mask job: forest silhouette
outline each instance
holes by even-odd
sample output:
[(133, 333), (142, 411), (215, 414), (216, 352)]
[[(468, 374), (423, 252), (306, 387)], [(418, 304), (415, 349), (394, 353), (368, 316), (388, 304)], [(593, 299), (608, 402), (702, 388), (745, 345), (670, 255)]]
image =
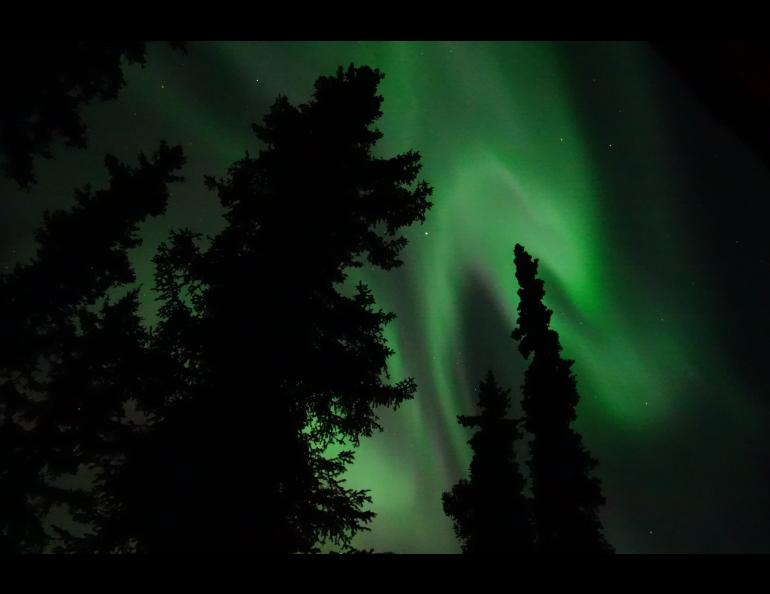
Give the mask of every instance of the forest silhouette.
[[(361, 440), (382, 429), (378, 413), (420, 395), (412, 377), (393, 383), (387, 373), (391, 350), (383, 333), (396, 314), (380, 310), (368, 285), (348, 283), (350, 270), (366, 266), (389, 271), (402, 264), (408, 227), (428, 217), (433, 189), (420, 175), (421, 155), (414, 150), (386, 158), (377, 155), (382, 98), (377, 92), (384, 75), (373, 67), (352, 65), (317, 79), (311, 99), (299, 106), (280, 95), (253, 130), (260, 149), (233, 163), (222, 176), (207, 176), (205, 183), (224, 209), (226, 226), (212, 238), (188, 228), (174, 230), (155, 253), (155, 288), (161, 301), (157, 323), (148, 329), (139, 312), (140, 298), (128, 252), (141, 244), (139, 225), (166, 212), (171, 185), (183, 180), (184, 151), (163, 141), (151, 155), (139, 154), (135, 165), (107, 156), (105, 187), (76, 189), (74, 207), (48, 213), (36, 235), (37, 251), (33, 259), (0, 276), (0, 487), (0, 551), (7, 553), (315, 553), (328, 548), (357, 553), (353, 541), (375, 516), (368, 490), (348, 488), (343, 477)], [(479, 429), (469, 442), (474, 454), (469, 476), (442, 497), (465, 554), (610, 553), (597, 513), (604, 501), (600, 482), (591, 474), (596, 464), (573, 428), (578, 397), (570, 361), (563, 359), (535, 261), (517, 244), (515, 262), (520, 297), (518, 325), (512, 334), (524, 358), (532, 357), (523, 386), (523, 419), (508, 418), (510, 399), (490, 372), (479, 388), (479, 415), (458, 417), (462, 426)], [(97, 44), (99, 52), (77, 44), (24, 94), (6, 98), (0, 146), (4, 175), (24, 188), (36, 183), (34, 157), (48, 157), (51, 139), (58, 134), (75, 146), (85, 146), (85, 130), (78, 109), (90, 100), (113, 98), (124, 83), (120, 63), (144, 61), (144, 44)], [(528, 497), (514, 449), (524, 427), (531, 434), (529, 470), (533, 494)], [(50, 523), (52, 509), (64, 506), (72, 516), (71, 524)], [(65, 479), (74, 475), (79, 486), (67, 486)], [(99, 67), (79, 59), (84, 51)]]

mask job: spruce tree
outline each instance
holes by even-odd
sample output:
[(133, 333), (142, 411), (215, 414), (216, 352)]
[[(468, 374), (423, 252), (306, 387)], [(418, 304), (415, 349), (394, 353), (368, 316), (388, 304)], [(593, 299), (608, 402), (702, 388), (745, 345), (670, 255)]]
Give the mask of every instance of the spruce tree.
[(446, 514), (453, 519), (456, 534), (465, 554), (515, 554), (533, 552), (533, 534), (529, 511), (529, 503), (523, 493), (525, 483), (516, 460), (515, 443), (521, 436), (518, 428), (519, 420), (507, 418), (510, 390), (500, 389), (490, 369), (479, 387), (478, 406), (481, 414), (474, 416), (458, 416), (458, 421), (463, 427), (479, 429), (468, 442), (473, 451), (469, 480), (462, 479), (450, 491), (443, 494), (443, 507)]
[[(342, 477), (361, 438), (380, 428), (377, 407), (396, 407), (415, 393), (415, 381), (388, 382), (384, 327), (394, 316), (377, 308), (371, 290), (361, 282), (354, 289), (346, 285), (348, 270), (368, 263), (386, 270), (398, 266), (406, 240), (400, 231), (426, 215), (432, 188), (417, 179), (421, 157), (412, 151), (385, 159), (372, 154), (381, 133), (372, 126), (380, 116), (379, 70), (351, 67), (317, 81), (311, 102), (297, 107), (280, 97), (255, 132), (264, 148), (234, 164), (223, 179), (207, 178), (225, 208), (226, 228), (205, 247), (200, 236), (187, 229), (175, 232), (156, 254), (156, 286), (161, 302), (158, 327), (148, 330), (139, 322), (137, 289), (113, 298), (135, 280), (126, 251), (138, 245), (137, 224), (165, 210), (167, 188), (182, 160), (180, 151), (166, 147), (134, 170), (109, 158), (110, 188), (98, 192), (80, 191), (73, 210), (51, 214), (39, 236), (39, 256), (0, 281), (1, 327), (10, 340), (0, 351), (0, 444), (5, 445), (0, 463), (0, 534), (4, 551), (38, 551), (51, 544), (45, 518), (53, 505), (67, 503), (87, 532), (81, 536), (57, 526), (62, 550), (89, 552), (313, 552), (324, 542), (351, 551), (351, 538), (372, 519), (367, 491), (347, 488)], [(92, 481), (81, 490), (61, 489), (57, 479), (86, 469)]]
[(514, 248), (516, 275), (520, 288), (517, 325), (512, 334), (523, 357), (531, 360), (525, 374), (522, 406), (526, 416), (525, 428), (532, 434), (529, 465), (534, 499), (534, 516), (537, 533), (537, 551), (547, 553), (606, 553), (614, 551), (604, 537), (598, 511), (605, 501), (599, 479), (592, 474), (598, 463), (583, 445), (582, 438), (571, 426), (576, 417), (576, 409), (579, 399), (575, 377), (571, 369), (574, 361), (561, 358), (562, 349), (557, 332), (550, 327), (552, 311), (542, 302), (545, 294), (543, 281), (537, 277), (538, 259), (533, 260), (520, 244)]
[(88, 187), (76, 192), (73, 208), (49, 213), (37, 235), (38, 249), (34, 258), (0, 279), (0, 432), (0, 550), (4, 552), (41, 552), (52, 543), (46, 516), (54, 505), (67, 504), (76, 515), (90, 509), (94, 502), (89, 492), (62, 488), (59, 478), (88, 469), (97, 475), (119, 457), (122, 437), (131, 428), (124, 409), (132, 400), (145, 401), (151, 391), (142, 382), (144, 371), (152, 365), (146, 346), (148, 337), (138, 317), (138, 289), (132, 285), (136, 279), (128, 258), (128, 250), (139, 245), (138, 226), (148, 218), (165, 212), (169, 183), (182, 179), (173, 174), (185, 162), (181, 149), (162, 145), (150, 159), (140, 154), (138, 166), (130, 167), (109, 156), (105, 159), (110, 181), (107, 188), (95, 191)]
[(104, 510), (94, 542), (99, 550), (250, 552), (288, 553), (316, 551), (323, 542), (349, 549), (352, 537), (372, 519), (367, 492), (348, 488), (341, 476), (361, 438), (380, 428), (377, 407), (396, 407), (415, 393), (412, 378), (391, 384), (385, 373), (390, 351), (382, 331), (394, 316), (377, 308), (371, 290), (360, 282), (353, 291), (346, 286), (348, 270), (367, 263), (387, 270), (400, 265), (399, 254), (407, 243), (400, 230), (425, 217), (432, 188), (417, 179), (421, 157), (412, 151), (388, 158), (376, 156), (373, 148), (382, 135), (373, 125), (382, 113), (378, 87), (383, 75), (370, 67), (351, 67), (317, 80), (311, 101), (296, 107), (280, 96), (254, 132), (263, 145), (256, 157), (249, 155), (233, 164), (224, 178), (206, 178), (225, 210), (226, 227), (206, 245), (192, 230), (175, 231), (156, 256), (156, 284), (161, 300), (160, 320), (152, 339), (154, 348), (170, 355), (176, 369), (168, 379), (169, 390), (146, 434), (106, 484)]

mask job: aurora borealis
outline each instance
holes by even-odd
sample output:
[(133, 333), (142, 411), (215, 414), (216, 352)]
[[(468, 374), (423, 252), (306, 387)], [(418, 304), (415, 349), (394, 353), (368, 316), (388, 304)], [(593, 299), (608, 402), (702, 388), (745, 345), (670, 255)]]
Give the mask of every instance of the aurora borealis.
[(411, 228), (402, 268), (388, 273), (363, 269), (351, 276), (368, 282), (380, 307), (399, 316), (388, 328), (392, 378), (415, 377), (418, 395), (395, 412), (383, 413), (384, 432), (364, 441), (349, 474), (350, 486), (370, 489), (377, 518), (355, 544), (393, 552), (457, 552), (459, 548), (440, 504), (441, 493), (468, 471), (468, 434), (457, 425), (455, 415), (472, 413), (475, 386), (490, 366), (518, 404), (524, 365), (511, 338), (517, 304), (512, 251), (517, 241), (540, 260), (548, 301), (567, 356), (574, 359), (581, 399), (577, 426), (599, 463), (607, 504), (603, 514), (608, 540), (621, 552), (770, 552), (770, 494), (769, 383), (765, 358), (770, 255), (762, 234), (767, 222), (770, 172), (714, 117), (647, 45), (639, 43), (435, 42), (191, 43), (186, 57), (160, 44), (151, 44), (146, 67), (127, 67), (127, 84), (117, 101), (89, 106), (83, 114), (89, 127), (89, 150), (80, 152), (54, 146), (55, 160), (38, 164), (40, 184), (27, 195), (3, 179), (0, 212), (0, 266), (9, 266), (32, 255), (32, 237), (44, 209), (69, 206), (73, 187), (105, 180), (101, 163), (107, 151), (127, 160), (165, 140), (183, 145), (189, 161), (183, 172), (187, 183), (175, 186), (168, 214), (144, 226), (144, 244), (133, 253), (149, 325), (154, 319), (151, 257), (170, 229), (186, 226), (210, 234), (222, 225), (216, 197), (202, 186), (203, 174), (221, 175), (230, 163), (257, 146), (250, 129), (279, 93), (303, 103), (317, 78), (351, 62), (379, 68), (385, 73), (381, 152), (387, 156), (416, 148), (423, 156), (423, 177), (434, 187), (433, 206), (424, 225)]

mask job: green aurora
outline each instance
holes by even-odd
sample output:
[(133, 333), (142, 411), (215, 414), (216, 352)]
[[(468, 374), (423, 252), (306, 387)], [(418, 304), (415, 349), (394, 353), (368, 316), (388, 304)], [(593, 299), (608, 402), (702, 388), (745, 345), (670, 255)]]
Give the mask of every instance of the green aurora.
[[(309, 97), (314, 79), (350, 62), (378, 67), (385, 73), (381, 152), (386, 156), (413, 148), (423, 154), (423, 177), (434, 186), (434, 206), (425, 224), (409, 230), (403, 268), (387, 273), (363, 269), (351, 276), (371, 285), (379, 306), (398, 315), (386, 334), (395, 353), (389, 365), (392, 378), (416, 377), (418, 396), (397, 411), (383, 413), (384, 431), (363, 442), (348, 478), (352, 486), (370, 489), (377, 518), (355, 544), (393, 552), (459, 552), (440, 494), (466, 472), (469, 459), (468, 434), (456, 424), (456, 414), (471, 414), (475, 387), (489, 366), (512, 392), (517, 408), (524, 364), (511, 337), (517, 302), (512, 250), (517, 241), (540, 260), (547, 296), (567, 356), (574, 359), (581, 397), (577, 426), (599, 463), (608, 501), (604, 515), (607, 536), (621, 553), (685, 549), (698, 539), (680, 534), (719, 504), (684, 503), (683, 494), (709, 488), (702, 444), (712, 441), (712, 418), (757, 433), (766, 412), (748, 398), (738, 373), (720, 366), (721, 347), (709, 324), (714, 280), (695, 263), (699, 256), (688, 235), (687, 214), (677, 197), (689, 181), (671, 174), (673, 123), (664, 97), (674, 96), (673, 104), (692, 100), (643, 44), (590, 44), (429, 42), (367, 43), (193, 43), (186, 57), (153, 43), (146, 68), (127, 68), (127, 84), (118, 101), (86, 109), (91, 145), (86, 153), (55, 148), (56, 160), (40, 164), (40, 187), (2, 207), (14, 231), (0, 247), (13, 246), (18, 260), (32, 253), (31, 234), (45, 208), (67, 206), (72, 186), (103, 181), (100, 163), (106, 151), (126, 159), (157, 144), (159, 138), (183, 145), (189, 157), (185, 184), (174, 188), (168, 215), (145, 225), (145, 242), (133, 255), (139, 281), (145, 288), (145, 316), (150, 325), (154, 319), (151, 257), (170, 229), (185, 226), (213, 234), (221, 224), (216, 198), (202, 187), (202, 174), (222, 174), (231, 161), (258, 148), (249, 128), (279, 93), (298, 103)], [(698, 402), (709, 401), (708, 419), (699, 424)], [(709, 121), (705, 109), (693, 104), (691, 117)], [(740, 529), (719, 524), (711, 530), (724, 535)], [(688, 427), (700, 427), (697, 439), (684, 439)], [(749, 471), (735, 469), (730, 480), (742, 481)], [(768, 173), (752, 164), (762, 184)], [(737, 448), (738, 440), (728, 437), (723, 447)], [(736, 503), (726, 490), (720, 500)]]

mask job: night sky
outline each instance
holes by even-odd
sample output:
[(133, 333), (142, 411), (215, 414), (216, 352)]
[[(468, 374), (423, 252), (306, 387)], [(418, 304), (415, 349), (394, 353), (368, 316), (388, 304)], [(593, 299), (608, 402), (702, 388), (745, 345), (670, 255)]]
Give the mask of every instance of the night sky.
[(524, 364), (511, 337), (517, 302), (512, 249), (517, 241), (540, 260), (547, 296), (567, 357), (573, 358), (581, 397), (577, 427), (597, 460), (608, 503), (602, 513), (608, 539), (619, 552), (770, 552), (770, 366), (768, 362), (770, 272), (770, 171), (646, 43), (328, 43), (191, 43), (186, 56), (162, 44), (150, 44), (147, 65), (126, 68), (127, 84), (117, 101), (89, 105), (83, 113), (90, 133), (87, 152), (54, 146), (55, 160), (37, 162), (39, 184), (25, 193), (0, 180), (0, 267), (8, 267), (33, 255), (32, 235), (46, 209), (70, 207), (73, 187), (106, 181), (102, 158), (108, 152), (132, 163), (138, 151), (152, 151), (161, 139), (181, 144), (189, 158), (184, 183), (173, 186), (169, 212), (143, 227), (144, 244), (133, 252), (148, 325), (155, 319), (151, 256), (171, 228), (186, 227), (212, 234), (224, 226), (216, 196), (203, 187), (203, 174), (223, 175), (229, 163), (259, 148), (251, 129), (279, 93), (300, 104), (310, 97), (314, 80), (352, 62), (384, 71), (381, 155), (388, 156), (414, 148), (423, 155), (423, 176), (435, 189), (426, 223), (409, 230), (404, 267), (390, 272), (362, 269), (351, 276), (369, 283), (380, 306), (399, 315), (385, 333), (396, 353), (389, 364), (393, 380), (414, 376), (418, 395), (395, 412), (383, 412), (384, 432), (364, 441), (349, 474), (350, 486), (371, 489), (376, 520), (353, 544), (393, 552), (459, 552), (451, 524), (441, 509), (441, 493), (467, 473), (470, 435), (455, 422), (456, 414), (473, 414), (476, 386), (489, 367), (511, 391), (517, 411)]

